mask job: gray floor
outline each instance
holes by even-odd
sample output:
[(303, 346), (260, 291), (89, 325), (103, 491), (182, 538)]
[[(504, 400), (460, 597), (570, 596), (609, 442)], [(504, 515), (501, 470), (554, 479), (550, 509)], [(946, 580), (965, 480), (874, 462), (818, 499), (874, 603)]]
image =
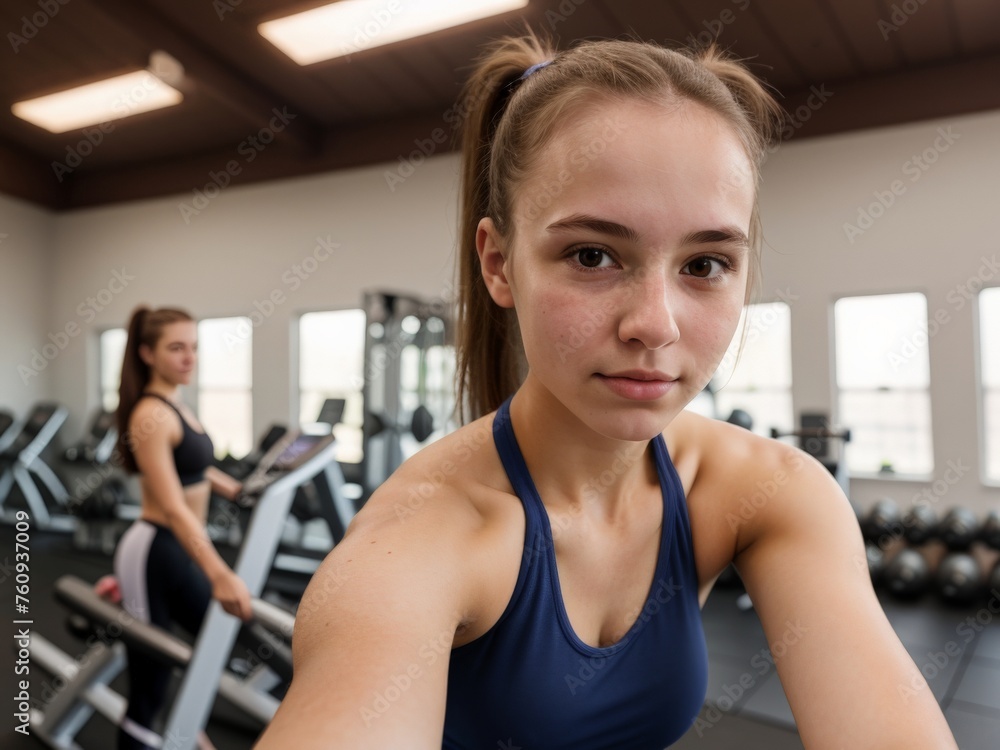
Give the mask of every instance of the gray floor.
[[(985, 606), (958, 609), (941, 604), (930, 594), (918, 602), (902, 603), (885, 596), (879, 596), (891, 625), (927, 680), (950, 725), (962, 750), (997, 750), (1000, 746), (1000, 617)], [(740, 592), (730, 589), (716, 589), (707, 603), (702, 616), (709, 653), (709, 676), (708, 701), (695, 725), (675, 748), (731, 748), (779, 750), (802, 747), (792, 715), (775, 670), (760, 623), (753, 611), (740, 612), (735, 603)]]

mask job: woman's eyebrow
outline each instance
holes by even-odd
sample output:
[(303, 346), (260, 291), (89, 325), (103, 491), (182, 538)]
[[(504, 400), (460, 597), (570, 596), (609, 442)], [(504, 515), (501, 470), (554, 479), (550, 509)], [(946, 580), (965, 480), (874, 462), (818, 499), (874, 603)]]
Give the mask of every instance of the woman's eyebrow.
[(589, 230), (594, 232), (613, 236), (636, 243), (640, 241), (639, 233), (631, 228), (615, 222), (584, 214), (575, 214), (549, 225), (546, 229), (551, 232), (559, 232), (585, 230)]
[(701, 244), (720, 244), (733, 246), (734, 249), (749, 250), (749, 241), (745, 233), (734, 227), (725, 226), (718, 229), (702, 230), (690, 233), (683, 238), (682, 245)]
[[(630, 227), (608, 220), (584, 214), (575, 214), (550, 224), (546, 229), (551, 232), (559, 232), (587, 230), (620, 238), (636, 243), (640, 241), (640, 234)], [(682, 239), (682, 245), (713, 244), (731, 245), (738, 249), (749, 250), (749, 241), (745, 233), (735, 227), (726, 226), (716, 229), (695, 231), (688, 234)]]

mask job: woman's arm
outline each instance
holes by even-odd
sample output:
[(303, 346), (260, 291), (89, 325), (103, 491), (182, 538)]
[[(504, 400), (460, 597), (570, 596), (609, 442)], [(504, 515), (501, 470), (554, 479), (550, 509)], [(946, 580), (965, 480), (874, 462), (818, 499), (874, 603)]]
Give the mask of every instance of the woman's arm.
[(236, 500), (242, 487), (242, 483), (237, 480), (233, 477), (214, 466), (209, 466), (205, 471), (205, 478), (210, 481), (212, 491), (217, 494), (226, 499), (232, 501)]
[(344, 539), (336, 546), (313, 577), (298, 610), (293, 644), (294, 678), (283, 702), (257, 746), (258, 750), (324, 750), (335, 747), (369, 750), (404, 747), (408, 750), (440, 750), (442, 743), (448, 667), (453, 640), (470, 600), (469, 568), (475, 552), (466, 539), (472, 536), (455, 504), (435, 499), (402, 522), (392, 510), (394, 501), (380, 489), (353, 521)]
[(170, 423), (154, 411), (165, 408), (147, 399), (137, 405), (130, 419), (130, 426), (143, 425), (141, 432), (133, 429), (131, 434), (140, 436), (131, 440), (131, 448), (142, 476), (143, 493), (165, 516), (177, 540), (209, 580), (213, 589), (213, 597), (219, 600), (226, 611), (246, 621), (252, 616), (249, 593), (243, 583), (221, 558), (211, 541), (204, 526), (187, 504), (173, 460), (170, 438)]
[(740, 519), (736, 564), (762, 622), (784, 688), (805, 746), (808, 750), (905, 747), (910, 750), (958, 748), (934, 696), (886, 618), (871, 586), (864, 546), (854, 511), (827, 469), (806, 454), (783, 444), (751, 436), (753, 444), (737, 493), (744, 499), (758, 495)]

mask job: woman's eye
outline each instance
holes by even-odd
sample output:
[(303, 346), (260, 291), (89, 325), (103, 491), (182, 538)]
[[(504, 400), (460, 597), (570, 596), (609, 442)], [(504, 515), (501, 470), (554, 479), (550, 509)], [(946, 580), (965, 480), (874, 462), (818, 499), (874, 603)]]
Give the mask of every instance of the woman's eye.
[(726, 264), (720, 259), (705, 256), (694, 260), (688, 264), (688, 268), (691, 275), (700, 278), (711, 278), (726, 269)]
[(607, 253), (599, 248), (595, 247), (584, 247), (577, 250), (577, 258), (580, 265), (589, 268), (595, 268), (602, 267), (602, 261), (610, 259)]

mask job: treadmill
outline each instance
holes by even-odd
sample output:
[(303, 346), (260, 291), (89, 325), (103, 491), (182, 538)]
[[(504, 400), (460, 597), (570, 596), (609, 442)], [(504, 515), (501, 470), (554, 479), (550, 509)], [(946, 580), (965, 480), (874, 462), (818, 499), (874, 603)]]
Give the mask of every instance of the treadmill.
[[(26, 418), (6, 431), (0, 439), (0, 520), (13, 524), (14, 514), (7, 503), (15, 484), (21, 492), (34, 525), (39, 529), (73, 531), (77, 520), (68, 514), (69, 493), (55, 473), (41, 457), (68, 417), (68, 410), (55, 403), (38, 403)], [(59, 512), (52, 513), (41, 491), (48, 493)]]

